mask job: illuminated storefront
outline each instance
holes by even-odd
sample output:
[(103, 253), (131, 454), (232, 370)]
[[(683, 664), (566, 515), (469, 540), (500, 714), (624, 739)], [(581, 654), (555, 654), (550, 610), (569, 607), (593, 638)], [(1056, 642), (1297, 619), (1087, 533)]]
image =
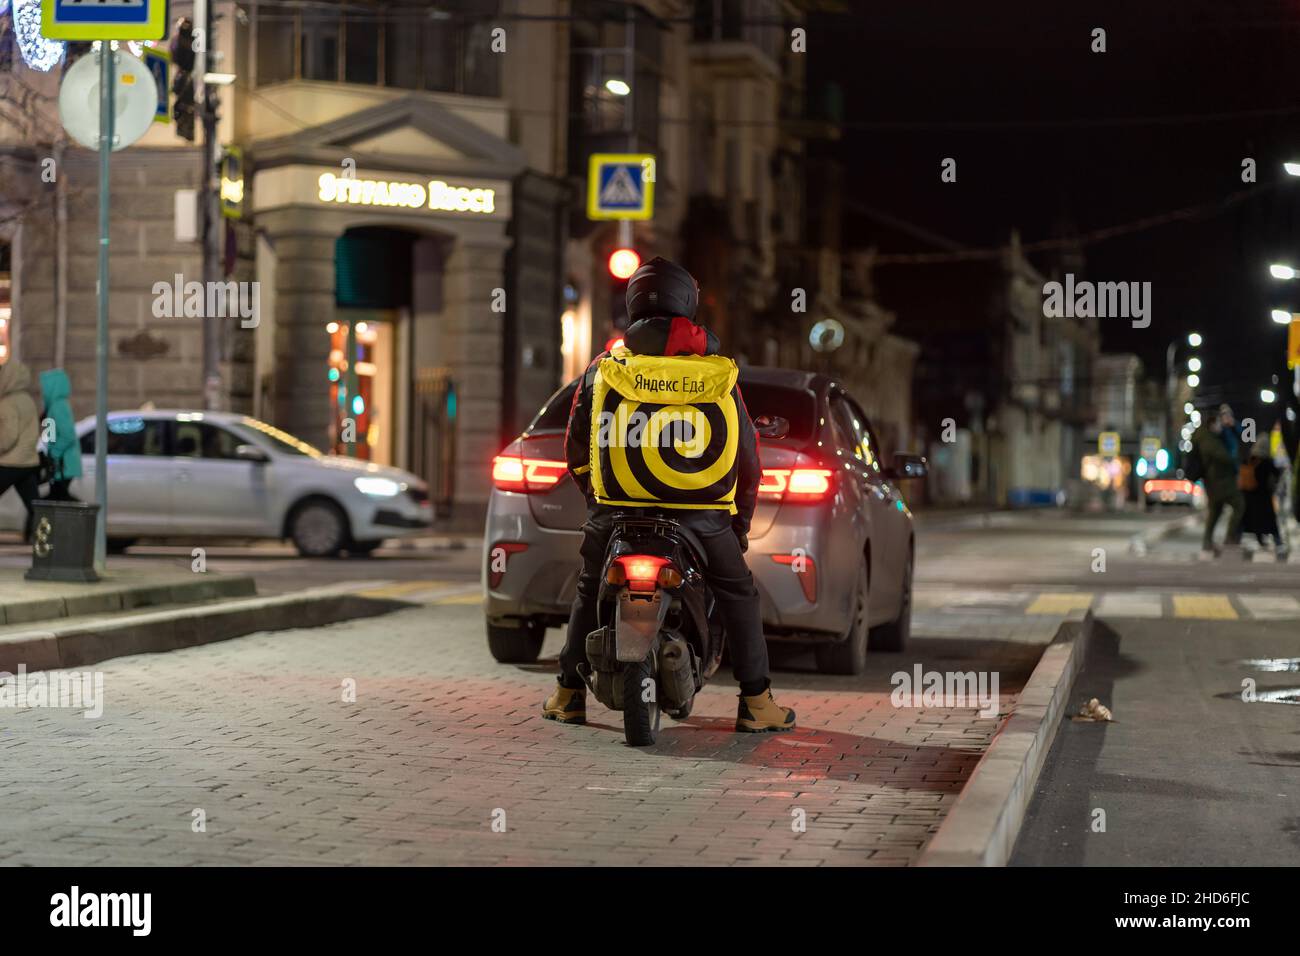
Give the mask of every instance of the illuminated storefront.
[[(335, 454), (408, 468), (430, 481), (434, 501), (470, 522), (487, 497), (486, 463), (554, 389), (564, 362), (556, 320), (564, 310), (560, 262), (563, 185), (527, 171), (516, 146), (475, 126), (436, 102), (397, 100), (267, 144), (245, 144), (248, 209), (256, 238), (256, 273), (262, 284), (263, 319), (257, 330), (255, 413)], [(537, 368), (520, 369), (520, 355), (545, 357)]]

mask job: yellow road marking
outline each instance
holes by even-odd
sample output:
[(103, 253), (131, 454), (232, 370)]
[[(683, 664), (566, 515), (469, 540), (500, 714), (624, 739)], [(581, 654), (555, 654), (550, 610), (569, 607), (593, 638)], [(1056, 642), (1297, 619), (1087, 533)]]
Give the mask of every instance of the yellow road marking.
[(476, 593), (451, 596), (435, 600), (431, 603), (439, 605), (472, 605), (481, 604), (483, 600), (483, 596), (481, 592), (476, 591)]
[(1238, 615), (1226, 595), (1218, 594), (1174, 594), (1172, 598), (1175, 617), (1184, 618), (1217, 619), (1237, 619)]
[(1067, 614), (1076, 610), (1087, 610), (1091, 605), (1094, 595), (1090, 592), (1063, 592), (1059, 593), (1041, 593), (1025, 610), (1025, 614)]
[(386, 598), (396, 598), (411, 594), (418, 591), (426, 591), (441, 587), (453, 587), (459, 582), (428, 580), (403, 582), (361, 591), (356, 593), (368, 596)]

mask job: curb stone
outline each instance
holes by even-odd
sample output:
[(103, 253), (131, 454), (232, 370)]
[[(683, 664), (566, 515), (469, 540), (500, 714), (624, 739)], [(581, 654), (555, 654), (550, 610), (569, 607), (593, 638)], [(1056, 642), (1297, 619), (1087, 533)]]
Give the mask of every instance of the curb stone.
[(33, 595), (0, 600), (0, 625), (32, 624), (95, 614), (132, 610), (152, 606), (208, 601), (216, 599), (252, 597), (257, 592), (253, 578), (245, 575), (190, 575), (193, 579), (177, 580), (154, 584), (134, 584), (127, 580), (108, 578), (81, 593), (65, 594), (40, 592), (56, 591), (62, 586), (57, 582), (26, 582), (25, 587)]
[(1074, 681), (1082, 669), (1094, 628), (1094, 619), (1090, 611), (1080, 620), (1063, 622), (1052, 643), (1048, 645), (1020, 695), (1017, 706), (978, 763), (967, 784), (917, 862), (917, 866), (1005, 866), (1009, 860), (1042, 769), (1070, 699)]
[(263, 632), (318, 627), (355, 619), (376, 616), (415, 606), (403, 601), (362, 597), (329, 587), (280, 595), (160, 608), (81, 620), (73, 618), (41, 622), (42, 627), (0, 634), (0, 671), (14, 673), (21, 663), (29, 671), (83, 666), (122, 656), (174, 650)]
[(1130, 552), (1139, 556), (1145, 555), (1156, 543), (1180, 531), (1194, 526), (1203, 517), (1200, 512), (1193, 511), (1192, 513), (1164, 523), (1156, 528), (1136, 534), (1130, 539), (1129, 546)]

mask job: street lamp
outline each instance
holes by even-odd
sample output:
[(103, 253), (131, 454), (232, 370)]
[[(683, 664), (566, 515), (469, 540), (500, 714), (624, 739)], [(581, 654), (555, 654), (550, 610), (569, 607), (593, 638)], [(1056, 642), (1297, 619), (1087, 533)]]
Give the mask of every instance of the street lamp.
[(1273, 390), (1265, 388), (1260, 390), (1260, 401), (1266, 404), (1273, 404), (1276, 400), (1276, 395)]
[[(1175, 374), (1174, 362), (1179, 343), (1178, 339), (1171, 341), (1167, 349), (1166, 360), (1167, 377), (1166, 381), (1167, 389), (1165, 412), (1166, 435), (1172, 435), (1174, 426), (1173, 419), (1177, 388), (1177, 378)], [(1199, 348), (1203, 342), (1203, 336), (1198, 332), (1194, 331), (1187, 334), (1186, 341), (1191, 348)]]
[(1296, 274), (1296, 270), (1288, 265), (1275, 263), (1270, 265), (1269, 269), (1271, 275), (1275, 278), (1283, 280), (1289, 280), (1295, 278)]
[(1202, 364), (1200, 359), (1196, 357), (1191, 357), (1188, 361), (1188, 369), (1193, 372), (1198, 372), (1201, 370)]
[(1285, 172), (1292, 176), (1300, 176), (1300, 163), (1288, 162), (1283, 163)]
[(1272, 320), (1276, 323), (1283, 325), (1289, 325), (1292, 320), (1292, 313), (1286, 310), (1280, 309), (1273, 309), (1271, 313)]
[(1200, 381), (1199, 376), (1195, 374), (1192, 374), (1187, 377), (1187, 382), (1190, 387), (1195, 388), (1199, 386)]

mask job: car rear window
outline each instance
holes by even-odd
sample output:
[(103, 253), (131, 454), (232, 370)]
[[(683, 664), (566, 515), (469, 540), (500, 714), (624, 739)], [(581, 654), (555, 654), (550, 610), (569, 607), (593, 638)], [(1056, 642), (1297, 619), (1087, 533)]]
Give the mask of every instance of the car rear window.
[(567, 428), (568, 418), (573, 397), (577, 384), (576, 379), (556, 392), (539, 411), (526, 430), (529, 433), (541, 430), (563, 430)]
[[(815, 398), (811, 392), (795, 388), (750, 383), (742, 385), (742, 396), (752, 419), (764, 414), (784, 417), (791, 423), (787, 438), (799, 442), (810, 441), (815, 432), (816, 414)], [(526, 431), (565, 430), (576, 385), (576, 380), (557, 391), (539, 411)]]
[(766, 384), (742, 383), (741, 390), (743, 399), (751, 418), (756, 419), (762, 415), (779, 416), (789, 420), (788, 439), (798, 442), (810, 441), (815, 434), (816, 416), (816, 406), (814, 394), (806, 390)]

